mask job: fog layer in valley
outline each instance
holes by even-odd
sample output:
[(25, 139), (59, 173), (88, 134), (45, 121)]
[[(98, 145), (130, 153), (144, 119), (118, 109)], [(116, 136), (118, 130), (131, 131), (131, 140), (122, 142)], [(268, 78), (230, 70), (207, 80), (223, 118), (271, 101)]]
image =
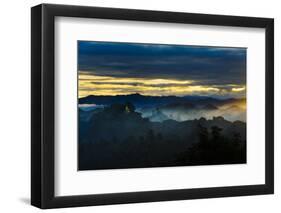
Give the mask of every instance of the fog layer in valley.
[(205, 165), (246, 163), (246, 106), (245, 99), (226, 99), (222, 100), (208, 97), (178, 97), (174, 96), (162, 97), (144, 96), (137, 94), (132, 95), (112, 96), (89, 96), (79, 100), (79, 170), (104, 169), (133, 168), (172, 166)]
[(246, 122), (246, 105), (245, 100), (234, 100), (230, 103), (220, 104), (210, 104), (198, 106), (182, 104), (174, 104), (155, 107), (149, 107), (137, 108), (136, 112), (137, 111), (141, 113), (143, 118), (148, 118), (152, 121), (156, 121), (160, 122), (169, 119), (178, 121), (182, 121), (198, 119), (202, 117), (209, 119), (220, 116), (225, 118), (226, 120), (233, 121), (239, 120)]

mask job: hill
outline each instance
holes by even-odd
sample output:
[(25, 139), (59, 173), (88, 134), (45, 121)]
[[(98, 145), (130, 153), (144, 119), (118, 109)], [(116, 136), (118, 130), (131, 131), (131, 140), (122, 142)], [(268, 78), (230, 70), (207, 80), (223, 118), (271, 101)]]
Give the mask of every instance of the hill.
[[(162, 122), (153, 122), (147, 118), (143, 118), (141, 113), (135, 111), (135, 106), (130, 103), (125, 104), (113, 104), (96, 113), (92, 113), (90, 118), (87, 120), (80, 118), (79, 133), (79, 170), (96, 169), (133, 168), (163, 166), (198, 165), (236, 163), (245, 162), (246, 132), (246, 123), (238, 121), (234, 122), (227, 121), (222, 117), (215, 117), (210, 120), (204, 118), (191, 120), (180, 122), (174, 120), (168, 119)], [(204, 156), (212, 153), (208, 160), (201, 161), (196, 158), (205, 152)], [(201, 146), (197, 147), (198, 145), (203, 144), (203, 151)], [(202, 134), (206, 135), (202, 140)]]

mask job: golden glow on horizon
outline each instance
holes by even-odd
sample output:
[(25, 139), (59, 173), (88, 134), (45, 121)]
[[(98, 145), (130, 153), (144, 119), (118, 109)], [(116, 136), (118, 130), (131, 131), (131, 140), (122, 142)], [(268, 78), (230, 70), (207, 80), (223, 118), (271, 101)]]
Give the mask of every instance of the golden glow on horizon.
[(232, 94), (245, 96), (246, 87), (242, 85), (235, 85), (231, 84), (227, 90), (219, 84), (219, 86), (213, 85), (200, 85), (200, 82), (193, 80), (164, 79), (158, 78), (153, 79), (120, 77), (104, 76), (98, 76), (83, 72), (79, 71), (79, 97), (83, 97), (89, 95), (126, 95), (130, 94), (137, 93), (144, 95), (158, 96), (177, 95), (175, 96), (194, 95), (223, 95)]
[(136, 78), (121, 78), (111, 77), (97, 76), (86, 74), (79, 74), (79, 80), (82, 80), (94, 82), (113, 83), (111, 84), (118, 83), (140, 83), (146, 85), (155, 85), (174, 84), (190, 84), (194, 82), (195, 81), (189, 80), (182, 80), (182, 81), (170, 79), (154, 79)]
[(232, 88), (232, 91), (235, 92), (240, 92), (245, 90), (246, 89), (245, 85), (244, 87)]

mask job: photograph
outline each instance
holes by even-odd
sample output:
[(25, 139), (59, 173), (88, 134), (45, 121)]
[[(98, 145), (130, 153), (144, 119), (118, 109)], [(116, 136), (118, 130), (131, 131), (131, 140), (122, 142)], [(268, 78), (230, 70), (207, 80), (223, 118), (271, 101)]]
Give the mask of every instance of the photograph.
[[(42, 209), (186, 200), (274, 194), (274, 125), (275, 121), (274, 98), (274, 18), (262, 17), (249, 10), (247, 15), (228, 11), (223, 15), (207, 9), (202, 13), (190, 10), (155, 10), (121, 7), (52, 4), (44, 3), (31, 7), (31, 77), (30, 82), (31, 94), (31, 133), (31, 151), (30, 172), (31, 181), (30, 204)], [(11, 81), (7, 81), (7, 88), (11, 88)], [(253, 206), (250, 201), (248, 205), (250, 212)], [(198, 204), (193, 207), (198, 210)]]
[(77, 41), (78, 77), (78, 170), (116, 169), (182, 166), (214, 165), (227, 164), (246, 164), (246, 58), (247, 48), (162, 44), (131, 43), (90, 41)]

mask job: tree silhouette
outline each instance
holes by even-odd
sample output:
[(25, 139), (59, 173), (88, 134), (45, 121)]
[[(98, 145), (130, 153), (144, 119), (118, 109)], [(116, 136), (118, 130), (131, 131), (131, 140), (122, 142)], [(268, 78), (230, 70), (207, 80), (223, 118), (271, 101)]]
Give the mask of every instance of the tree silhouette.
[(131, 112), (135, 112), (135, 107), (132, 103), (128, 102), (124, 105), (126, 105), (125, 108), (126, 112), (130, 113)]
[(242, 142), (241, 138), (241, 134), (236, 132), (232, 134), (234, 135), (233, 136), (234, 140), (233, 138), (233, 143), (237, 146), (241, 145), (241, 140)]
[[(85, 170), (92, 169), (131, 168), (165, 166), (209, 165), (235, 163), (246, 163), (246, 141), (242, 130), (246, 130), (244, 125), (238, 132), (232, 132), (234, 129), (231, 122), (221, 119), (219, 122), (214, 120), (207, 120), (204, 118), (181, 122), (177, 122), (171, 120), (163, 122), (152, 122), (147, 118), (143, 118), (141, 114), (135, 111), (135, 106), (128, 102), (124, 104), (115, 103), (97, 112), (93, 113), (87, 123), (80, 123), (79, 136), (79, 169)], [(84, 128), (82, 133), (82, 127)]]
[(153, 130), (151, 128), (147, 133), (147, 140), (150, 144), (151, 143), (155, 141), (155, 135)]
[(200, 124), (199, 123), (198, 128), (199, 134), (198, 132), (199, 138), (199, 145), (203, 148), (208, 146), (209, 138), (209, 134), (208, 129)]
[(211, 129), (213, 140), (214, 141), (218, 141), (220, 139), (221, 135), (221, 133), (222, 129), (216, 126), (212, 126)]
[(193, 143), (185, 152), (178, 156), (177, 161), (178, 163), (188, 165), (203, 165), (216, 164), (237, 163), (241, 163), (246, 162), (246, 149), (245, 145), (242, 145), (241, 136), (238, 132), (234, 134), (232, 140), (225, 138), (222, 134), (223, 129), (217, 126), (213, 126), (209, 129), (211, 129), (211, 138), (209, 134), (208, 128), (200, 124), (198, 126), (198, 137), (199, 141), (197, 143)]

